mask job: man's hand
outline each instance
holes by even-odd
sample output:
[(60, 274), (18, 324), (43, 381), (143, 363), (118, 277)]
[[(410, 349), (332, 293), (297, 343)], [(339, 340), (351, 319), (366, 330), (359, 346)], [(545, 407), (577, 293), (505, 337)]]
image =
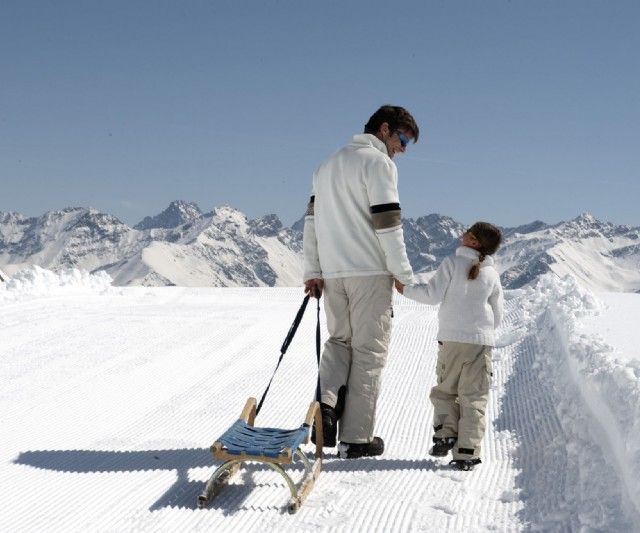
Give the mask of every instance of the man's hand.
[(324, 280), (319, 278), (307, 280), (304, 282), (305, 288), (305, 292), (316, 298), (320, 298), (322, 294), (324, 284)]
[(394, 283), (395, 287), (398, 292), (398, 293), (403, 294), (404, 288), (406, 286), (396, 279), (394, 279)]

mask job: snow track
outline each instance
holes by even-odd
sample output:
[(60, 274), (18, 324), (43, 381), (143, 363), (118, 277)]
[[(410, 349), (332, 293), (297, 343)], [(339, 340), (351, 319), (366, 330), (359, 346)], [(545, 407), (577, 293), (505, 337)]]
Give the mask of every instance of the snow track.
[[(566, 340), (558, 337), (558, 323), (534, 290), (510, 292), (499, 346), (494, 350), (493, 377), (482, 465), (469, 474), (449, 469), (446, 461), (429, 457), (432, 409), (427, 397), (435, 378), (437, 310), (399, 297), (395, 301), (394, 333), (378, 406), (376, 433), (386, 439), (386, 451), (383, 457), (345, 461), (327, 453), (322, 473), (306, 503), (295, 516), (281, 512), (289, 493), (281, 477), (260, 465), (249, 465), (203, 510), (197, 509), (196, 498), (215, 466), (207, 447), (237, 418), (248, 396), (260, 396), (277, 362), (280, 346), (303, 296), (300, 289), (237, 289), (129, 288), (97, 293), (28, 297), (0, 306), (0, 404), (3, 426), (0, 450), (1, 502), (0, 531), (122, 531), (406, 531), (633, 530), (638, 515), (595, 435), (598, 425), (583, 402), (567, 352)], [(274, 381), (258, 422), (262, 426), (298, 427), (316, 388), (315, 312), (312, 303)]]

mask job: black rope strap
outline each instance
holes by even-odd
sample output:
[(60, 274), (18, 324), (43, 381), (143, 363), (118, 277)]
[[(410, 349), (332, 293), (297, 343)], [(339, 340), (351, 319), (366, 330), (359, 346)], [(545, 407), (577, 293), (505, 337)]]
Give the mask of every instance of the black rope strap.
[[(283, 343), (281, 348), (281, 352), (275, 369), (267, 386), (256, 408), (256, 416), (261, 410), (263, 403), (272, 383), (274, 377), (279, 367), (284, 355), (292, 341), (303, 317), (305, 311), (311, 295), (306, 295), (297, 313), (295, 318)], [(316, 338), (316, 352), (318, 367), (320, 363), (320, 305), (318, 297), (317, 302), (317, 315)], [(316, 394), (316, 399), (320, 402), (320, 380), (318, 375)]]
[(316, 353), (318, 369), (317, 381), (316, 392), (316, 401), (321, 402), (320, 376), (320, 368), (321, 346), (320, 323), (320, 299), (318, 296), (317, 301), (317, 313), (316, 336)]

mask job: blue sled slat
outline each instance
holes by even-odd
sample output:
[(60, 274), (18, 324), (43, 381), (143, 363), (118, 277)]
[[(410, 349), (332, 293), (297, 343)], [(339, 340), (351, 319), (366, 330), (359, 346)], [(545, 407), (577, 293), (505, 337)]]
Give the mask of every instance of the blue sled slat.
[(296, 429), (290, 430), (286, 429), (250, 426), (242, 419), (238, 419), (217, 441), (223, 445), (227, 452), (233, 455), (240, 455), (244, 453), (248, 455), (272, 457), (278, 457), (286, 447), (295, 451), (308, 435), (309, 426), (305, 424)]

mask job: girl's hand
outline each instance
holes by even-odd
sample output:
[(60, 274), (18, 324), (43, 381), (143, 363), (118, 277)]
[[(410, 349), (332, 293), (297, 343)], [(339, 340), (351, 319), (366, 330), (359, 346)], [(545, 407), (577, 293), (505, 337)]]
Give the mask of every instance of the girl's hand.
[(394, 283), (395, 287), (398, 292), (398, 293), (403, 294), (404, 288), (406, 286), (396, 279), (394, 279)]

